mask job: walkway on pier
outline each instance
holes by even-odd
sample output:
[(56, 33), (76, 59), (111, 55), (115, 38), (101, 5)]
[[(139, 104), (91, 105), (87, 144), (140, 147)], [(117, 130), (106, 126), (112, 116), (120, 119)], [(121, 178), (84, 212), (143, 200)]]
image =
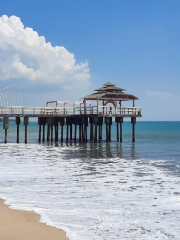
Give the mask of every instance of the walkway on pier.
[[(66, 141), (72, 140), (76, 141), (77, 137), (77, 126), (79, 126), (79, 141), (87, 142), (87, 128), (90, 123), (90, 140), (96, 142), (102, 139), (102, 126), (104, 122), (106, 125), (106, 141), (111, 141), (111, 131), (112, 119), (114, 118), (117, 125), (117, 141), (122, 141), (122, 124), (124, 118), (131, 118), (132, 128), (132, 141), (135, 142), (135, 126), (137, 117), (142, 117), (142, 111), (141, 107), (135, 107), (135, 102), (138, 98), (131, 94), (124, 93), (125, 89), (120, 88), (109, 81), (100, 88), (95, 90), (97, 92), (83, 97), (83, 102), (57, 101), (51, 101), (47, 102), (46, 107), (11, 106), (0, 106), (0, 115), (3, 119), (3, 127), (5, 130), (5, 142), (7, 142), (7, 130), (9, 127), (9, 117), (15, 117), (17, 126), (17, 144), (19, 141), (19, 131), (20, 119), (22, 116), (24, 120), (23, 122), (25, 126), (25, 143), (27, 143), (27, 127), (29, 123), (29, 117), (34, 117), (38, 118), (39, 130), (39, 141), (45, 141), (45, 126), (47, 126), (47, 141), (53, 141), (53, 126), (55, 129), (55, 141), (58, 141), (58, 127), (61, 126), (61, 141), (63, 141), (63, 128), (66, 124)], [(122, 102), (132, 101), (132, 107), (122, 107)], [(43, 127), (43, 136), (41, 136), (41, 127)], [(49, 104), (56, 104), (53, 108)], [(74, 124), (74, 138), (72, 131)], [(92, 101), (95, 101), (95, 106), (92, 105)], [(99, 132), (99, 139), (97, 136)]]

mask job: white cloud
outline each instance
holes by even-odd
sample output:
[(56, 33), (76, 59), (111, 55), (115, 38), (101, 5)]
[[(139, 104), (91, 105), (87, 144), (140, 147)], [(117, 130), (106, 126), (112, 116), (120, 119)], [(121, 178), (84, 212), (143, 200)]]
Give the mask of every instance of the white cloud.
[(22, 79), (32, 81), (42, 81), (48, 83), (60, 83), (67, 88), (71, 86), (72, 87), (78, 85), (88, 86), (90, 77), (89, 68), (87, 62), (82, 62), (78, 64), (74, 58), (74, 54), (69, 52), (62, 46), (58, 46), (52, 47), (51, 43), (46, 43), (45, 37), (37, 35), (39, 34), (31, 28), (25, 28), (19, 17), (14, 16), (8, 17), (4, 14), (0, 19), (0, 80), (18, 79)]
[(147, 90), (147, 95), (157, 97), (163, 97), (164, 99), (164, 97), (168, 98), (173, 96), (171, 93), (159, 91), (151, 91)]

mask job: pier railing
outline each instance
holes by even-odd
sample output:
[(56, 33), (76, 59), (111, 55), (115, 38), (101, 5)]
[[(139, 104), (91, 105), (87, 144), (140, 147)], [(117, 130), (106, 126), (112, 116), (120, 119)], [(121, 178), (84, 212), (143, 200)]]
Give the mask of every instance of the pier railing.
[(133, 116), (141, 116), (142, 114), (142, 108), (140, 107), (116, 107), (104, 106), (76, 107), (42, 107), (14, 106), (0, 106), (0, 115), (10, 115), (8, 116), (21, 115), (23, 116), (28, 115), (36, 116), (43, 115), (43, 116), (50, 115), (57, 115), (61, 116), (68, 115), (92, 115), (90, 114), (106, 115)]

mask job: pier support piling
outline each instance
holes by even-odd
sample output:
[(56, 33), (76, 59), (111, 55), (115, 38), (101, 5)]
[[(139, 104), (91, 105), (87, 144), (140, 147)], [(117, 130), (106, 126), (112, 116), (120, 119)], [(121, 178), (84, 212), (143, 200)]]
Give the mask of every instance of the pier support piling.
[(52, 118), (51, 117), (47, 117), (46, 119), (47, 125), (47, 142), (51, 141), (50, 140), (50, 136), (51, 136), (51, 140), (52, 142), (53, 138), (52, 134), (53, 136), (52, 131), (52, 126), (53, 128), (52, 123)]
[(40, 144), (41, 141), (41, 123), (39, 126), (39, 139), (38, 140)]
[(53, 124), (51, 124), (51, 142), (53, 142)]
[(5, 138), (4, 143), (7, 143), (7, 129), (5, 129)]
[[(39, 139), (38, 140), (40, 144), (41, 140), (41, 134), (42, 136), (41, 131), (41, 129), (43, 132), (43, 134), (42, 141), (45, 142), (45, 129), (46, 121), (46, 117), (38, 117), (39, 132)], [(43, 130), (42, 130), (42, 126), (43, 126)]]
[(132, 142), (135, 142), (135, 127), (136, 121), (136, 117), (131, 117), (132, 129)]
[(45, 125), (43, 123), (43, 134), (42, 141), (45, 142)]
[(94, 120), (93, 122), (93, 117), (91, 117), (89, 118), (90, 128), (90, 140), (91, 142), (94, 138), (93, 129)]
[(49, 142), (50, 138), (50, 125), (47, 124), (47, 142)]
[(122, 142), (122, 123), (120, 121), (120, 142)]
[(86, 141), (87, 143), (87, 133), (88, 121), (88, 117), (83, 117), (82, 122), (82, 134), (84, 144)]
[(80, 118), (75, 116), (73, 121), (74, 123), (74, 127), (75, 125), (74, 130), (74, 142), (78, 141), (77, 140), (77, 124), (78, 126), (80, 121), (79, 120)]
[(76, 137), (77, 131), (77, 124), (75, 122), (74, 133), (74, 142), (76, 142), (76, 141), (77, 135)]
[(41, 120), (41, 122), (43, 126), (43, 134), (42, 141), (45, 142), (45, 129), (46, 121), (46, 117), (42, 117)]
[(65, 117), (60, 117), (59, 122), (60, 120), (61, 132), (61, 142), (63, 142), (63, 128), (65, 123), (64, 118)]
[(42, 125), (41, 121), (41, 117), (38, 117), (38, 121), (39, 129), (39, 136), (38, 141), (40, 144), (41, 140), (41, 123)]
[(109, 130), (107, 122), (106, 124), (106, 142), (110, 141), (109, 140)]
[(70, 140), (72, 140), (72, 127), (73, 119), (70, 117), (66, 117), (66, 123), (67, 127), (66, 136), (66, 142), (70, 141), (69, 140), (69, 126), (70, 128)]
[(103, 121), (103, 117), (99, 117), (98, 119), (99, 133), (99, 141), (103, 140), (102, 139), (102, 129)]
[(102, 139), (102, 124), (100, 124), (99, 127), (99, 141), (103, 140)]
[(69, 129), (69, 125), (67, 125), (66, 136), (66, 142), (68, 142), (68, 137), (69, 133), (68, 135)]
[[(117, 141), (121, 140), (119, 141), (122, 142), (122, 129), (123, 117), (115, 117), (115, 121), (117, 126)], [(120, 139), (119, 136), (119, 124), (120, 126)]]
[(59, 124), (59, 118), (55, 118), (54, 122), (55, 134), (55, 142), (58, 142), (58, 136), (59, 126), (58, 128)]
[(4, 117), (3, 120), (3, 127), (5, 131), (5, 136), (4, 143), (7, 143), (7, 129), (9, 129), (9, 117)]
[(27, 127), (29, 124), (29, 118), (28, 117), (24, 117), (24, 121), (25, 131), (25, 142), (27, 145)]
[(20, 121), (20, 117), (16, 117), (16, 121), (17, 129), (17, 137), (16, 142), (19, 143), (19, 129)]
[(95, 127), (94, 138), (94, 142), (97, 143), (97, 122), (95, 122)]
[(106, 129), (106, 142), (110, 142), (111, 140), (111, 129), (112, 121), (112, 117), (105, 117)]
[(120, 123), (116, 122), (117, 132), (117, 141), (119, 141), (119, 124)]
[(82, 126), (83, 125), (79, 124), (79, 142), (81, 142), (81, 138), (82, 134), (81, 132)]
[(70, 125), (70, 141), (72, 141), (72, 122)]

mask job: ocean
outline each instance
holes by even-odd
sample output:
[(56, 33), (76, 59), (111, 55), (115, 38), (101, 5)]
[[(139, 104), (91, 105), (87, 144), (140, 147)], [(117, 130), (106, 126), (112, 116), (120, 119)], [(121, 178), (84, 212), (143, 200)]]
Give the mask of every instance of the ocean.
[(4, 145), (4, 131), (1, 123), (0, 134), (0, 148), (1, 152), (0, 171), (0, 198), (4, 198), (11, 208), (16, 209), (33, 210), (41, 215), (41, 221), (66, 231), (69, 240), (106, 240), (135, 239), (139, 240), (156, 239), (180, 239), (180, 139), (180, 121), (174, 122), (159, 122), (137, 121), (136, 128), (136, 142), (132, 144), (132, 124), (127, 120), (123, 124), (123, 143), (116, 142), (116, 126), (113, 122), (112, 131), (112, 142), (108, 143), (104, 140), (99, 143), (77, 143), (38, 143), (38, 124), (31, 121), (28, 127), (28, 144), (24, 144), (24, 127), (21, 123), (20, 132), (20, 144), (16, 144), (16, 124), (11, 122), (8, 131), (8, 143)]

